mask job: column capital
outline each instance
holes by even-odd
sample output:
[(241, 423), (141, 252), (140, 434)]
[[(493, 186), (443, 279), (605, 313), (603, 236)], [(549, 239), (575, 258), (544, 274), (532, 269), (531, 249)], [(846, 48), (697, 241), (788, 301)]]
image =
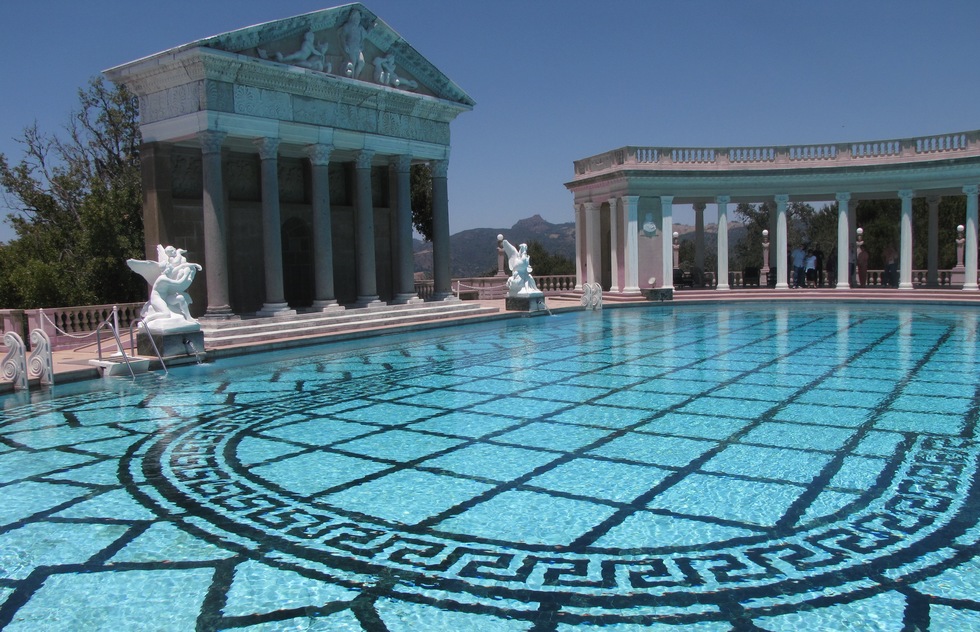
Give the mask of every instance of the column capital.
[(673, 195), (663, 195), (658, 197), (660, 198), (662, 204), (672, 204), (674, 197)]
[(259, 156), (261, 160), (266, 160), (277, 159), (278, 155), (278, 149), (280, 142), (279, 138), (267, 137), (262, 137), (254, 140), (253, 143), (258, 149)]
[(915, 196), (915, 192), (910, 189), (904, 189), (898, 191), (898, 197), (904, 200), (911, 200)]
[(612, 207), (616, 204), (619, 199), (619, 196), (611, 196), (607, 199), (607, 203)]
[(837, 202), (841, 203), (845, 202), (849, 202), (851, 199), (851, 192), (838, 192), (835, 196)]
[(729, 195), (720, 195), (715, 198), (717, 204), (729, 204), (731, 201), (731, 196)]
[(394, 167), (395, 171), (400, 173), (411, 172), (412, 156), (403, 154), (399, 155), (391, 156), (388, 164)]
[(636, 195), (629, 195), (625, 196), (621, 196), (624, 201), (624, 204), (636, 206), (640, 197)]
[(697, 202), (693, 204), (692, 205), (693, 209), (698, 212), (704, 212), (707, 206), (706, 203), (702, 202)]
[(980, 190), (980, 186), (976, 185), (967, 185), (962, 188), (963, 193), (967, 195), (977, 195)]
[(373, 150), (362, 150), (356, 153), (355, 163), (356, 169), (371, 169), (372, 163), (375, 153)]
[(778, 194), (774, 196), (774, 201), (778, 204), (788, 204), (790, 195), (786, 194)]
[(444, 178), (448, 177), (448, 169), (449, 163), (448, 159), (433, 160), (431, 163), (432, 176)]
[(200, 142), (202, 154), (208, 154), (219, 153), (222, 148), (222, 144), (227, 134), (223, 132), (212, 130), (207, 130), (198, 134), (198, 138)]
[(328, 144), (313, 144), (306, 147), (306, 153), (312, 165), (317, 166), (328, 166), (335, 146)]
[(598, 212), (600, 208), (599, 204), (595, 202), (587, 202), (583, 204), (585, 212), (589, 213), (594, 212)]

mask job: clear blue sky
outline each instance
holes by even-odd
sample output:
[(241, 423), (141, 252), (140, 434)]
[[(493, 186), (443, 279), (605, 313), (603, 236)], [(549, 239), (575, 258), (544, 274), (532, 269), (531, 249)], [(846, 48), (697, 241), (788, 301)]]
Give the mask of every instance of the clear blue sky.
[[(811, 143), (884, 139), (980, 129), (980, 3), (976, 0), (604, 0), (367, 0), (366, 5), (475, 99), (476, 107), (453, 122), (450, 174), (451, 232), (477, 227), (505, 228), (536, 213), (553, 222), (573, 221), (572, 198), (562, 184), (572, 178), (572, 161), (624, 145), (711, 146)], [(44, 131), (59, 131), (77, 105), (76, 90), (104, 69), (207, 36), (340, 4), (324, 0), (0, 0), (0, 152), (16, 163), (22, 154), (14, 138), (35, 120)], [(0, 227), (0, 241), (12, 237), (7, 225)]]

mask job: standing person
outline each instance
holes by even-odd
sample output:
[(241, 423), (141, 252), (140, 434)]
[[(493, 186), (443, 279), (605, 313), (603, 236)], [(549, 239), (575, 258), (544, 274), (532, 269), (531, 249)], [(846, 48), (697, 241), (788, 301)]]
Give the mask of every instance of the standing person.
[(824, 286), (824, 272), (825, 266), (824, 255), (821, 249), (819, 247), (815, 249), (814, 253), (816, 257), (816, 264), (815, 268), (816, 270), (817, 286), (822, 287)]
[(849, 250), (848, 278), (847, 279), (849, 285), (853, 286), (856, 285), (856, 253), (855, 248), (852, 244)]
[(807, 287), (816, 287), (816, 262), (817, 260), (813, 250), (808, 250), (805, 260), (804, 285)]
[(857, 255), (857, 269), (858, 279), (860, 287), (866, 287), (867, 282), (869, 259), (869, 255), (867, 251), (864, 247), (860, 246), (859, 245)]
[(827, 285), (832, 288), (837, 287), (837, 248), (835, 245), (831, 251), (826, 263), (827, 281)]
[(884, 274), (885, 278), (883, 284), (889, 287), (898, 287), (898, 254), (893, 245), (889, 244), (885, 249), (883, 254), (884, 262)]
[(805, 285), (804, 271), (805, 259), (805, 254), (802, 248), (798, 244), (793, 250), (791, 254), (794, 275), (792, 288), (800, 288), (801, 282)]

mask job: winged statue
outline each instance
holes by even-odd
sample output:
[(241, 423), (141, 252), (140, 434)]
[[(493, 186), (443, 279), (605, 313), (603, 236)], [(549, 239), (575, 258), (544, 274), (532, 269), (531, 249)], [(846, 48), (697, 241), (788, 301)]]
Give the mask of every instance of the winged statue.
[(199, 264), (188, 262), (185, 256), (186, 250), (168, 246), (157, 245), (157, 261), (128, 259), (127, 264), (133, 271), (143, 276), (150, 286), (149, 300), (144, 306), (142, 313), (146, 329), (152, 333), (174, 333), (200, 330), (200, 325), (191, 315), (189, 309), (192, 300), (186, 291), (193, 281), (197, 272), (203, 270)]
[(538, 288), (531, 274), (532, 270), (527, 252), (527, 243), (522, 243), (516, 248), (501, 236), (497, 236), (502, 248), (508, 259), (508, 264), (511, 274), (507, 281), (509, 295), (513, 297), (522, 296), (544, 296)]

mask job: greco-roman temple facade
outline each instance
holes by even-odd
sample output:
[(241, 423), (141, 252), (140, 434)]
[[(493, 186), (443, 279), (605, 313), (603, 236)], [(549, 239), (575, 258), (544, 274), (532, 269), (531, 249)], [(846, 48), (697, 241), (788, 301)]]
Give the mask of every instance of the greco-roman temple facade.
[(155, 259), (155, 244), (170, 244), (188, 250), (187, 259), (203, 264), (205, 280), (190, 287), (196, 315), (218, 319), (253, 312), (263, 315), (289, 314), (295, 309), (334, 310), (343, 305), (365, 307), (416, 302), (410, 197), (410, 167), (425, 162), (432, 168), (434, 300), (451, 300), (447, 180), (451, 120), (475, 105), (471, 98), (359, 2), (263, 24), (200, 40), (104, 71), (112, 81), (126, 86), (139, 98), (142, 136), (142, 166), (147, 256)]
[[(788, 288), (787, 208), (790, 202), (838, 201), (837, 270), (848, 270), (848, 254), (855, 241), (854, 207), (859, 200), (900, 198), (899, 290), (912, 290), (912, 202), (917, 196), (929, 200), (929, 235), (915, 235), (916, 239), (928, 239), (928, 284), (935, 284), (938, 255), (938, 207), (942, 196), (965, 196), (963, 290), (977, 291), (977, 222), (980, 175), (980, 131), (914, 138), (819, 145), (713, 148), (624, 147), (574, 162), (574, 179), (565, 186), (574, 193), (578, 285), (597, 282), (607, 291), (626, 295), (639, 294), (648, 288), (673, 288), (673, 205), (693, 204), (697, 231), (703, 232), (704, 212), (709, 205), (717, 206), (717, 290), (729, 290), (728, 212), (732, 204), (770, 202), (776, 211), (770, 217), (770, 265), (779, 268), (775, 288)], [(837, 289), (848, 289), (848, 283), (838, 283)]]

